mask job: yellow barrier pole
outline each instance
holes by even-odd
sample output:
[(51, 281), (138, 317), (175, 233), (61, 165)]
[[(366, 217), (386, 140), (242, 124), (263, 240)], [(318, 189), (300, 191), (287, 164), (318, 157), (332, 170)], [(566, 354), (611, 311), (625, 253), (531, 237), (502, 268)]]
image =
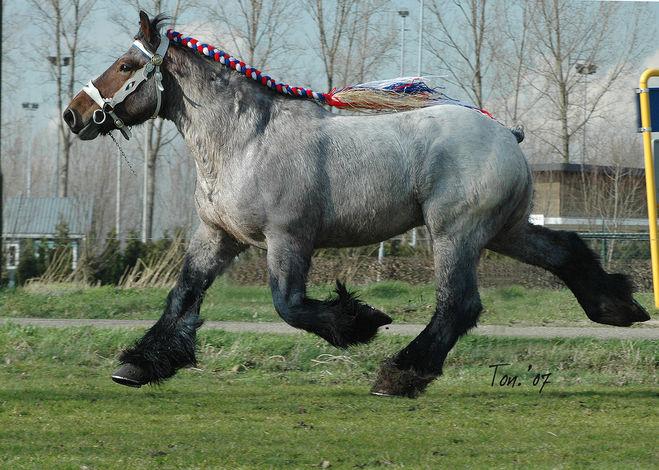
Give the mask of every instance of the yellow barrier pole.
[[(651, 77), (659, 76), (659, 69), (648, 69), (643, 72), (640, 78), (639, 86), (640, 90), (640, 106), (645, 165), (647, 200), (649, 224), (653, 287), (655, 303), (655, 307), (659, 309), (659, 247), (657, 237), (657, 205), (654, 166), (651, 137), (652, 136), (648, 82)], [(656, 123), (659, 130), (659, 123)]]

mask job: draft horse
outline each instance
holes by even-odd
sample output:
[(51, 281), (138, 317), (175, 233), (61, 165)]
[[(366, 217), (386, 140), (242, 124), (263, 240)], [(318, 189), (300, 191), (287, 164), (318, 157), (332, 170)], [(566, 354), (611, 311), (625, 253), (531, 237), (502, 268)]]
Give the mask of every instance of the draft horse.
[(129, 128), (156, 116), (172, 121), (184, 138), (197, 167), (196, 206), (201, 223), (190, 243), (178, 281), (168, 296), (163, 315), (146, 334), (120, 356), (122, 367), (112, 376), (117, 383), (133, 386), (159, 382), (173, 376), (179, 368), (195, 364), (195, 334), (202, 323), (199, 309), (206, 289), (248, 245), (267, 250), (269, 280), (275, 309), (286, 323), (317, 335), (339, 348), (369, 342), (390, 317), (353, 297), (340, 282), (334, 300), (315, 300), (306, 294), (306, 280), (315, 248), (357, 246), (381, 241), (424, 224), (433, 240), (437, 307), (428, 325), (412, 342), (382, 365), (372, 390), (374, 394), (416, 397), (441, 373), (445, 358), (460, 336), (476, 325), (482, 307), (477, 286), (476, 266), (485, 248), (549, 270), (567, 284), (591, 321), (625, 327), (650, 317), (633, 298), (631, 283), (625, 275), (605, 273), (596, 256), (576, 234), (528, 224), (533, 189), (530, 169), (514, 135), (497, 121), (466, 107), (453, 105), (430, 106), (412, 111), (340, 116), (307, 99), (299, 99), (303, 89), (281, 89), (260, 71), (228, 59), (209, 45), (180, 41), (181, 35), (159, 32), (162, 16), (151, 19), (141, 11), (140, 26), (134, 45), (74, 98), (62, 116), (72, 131), (85, 141), (118, 129), (128, 138)]

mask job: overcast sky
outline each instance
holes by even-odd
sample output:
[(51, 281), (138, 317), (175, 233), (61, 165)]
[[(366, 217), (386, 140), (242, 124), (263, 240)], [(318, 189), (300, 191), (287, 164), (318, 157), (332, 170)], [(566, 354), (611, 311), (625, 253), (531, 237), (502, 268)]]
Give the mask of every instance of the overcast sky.
[[(48, 81), (46, 57), (52, 47), (39, 28), (31, 24), (28, 2), (24, 0), (5, 0), (5, 29), (12, 34), (5, 44), (5, 55), (10, 55), (12, 60), (3, 67), (3, 83), (13, 82), (14, 88), (11, 93), (2, 92), (3, 120), (17, 113), (22, 114), (21, 102), (27, 101), (40, 103), (41, 111), (34, 121), (34, 127), (43, 129), (49, 120), (55, 119), (54, 88)], [(89, 31), (85, 35), (85, 44), (92, 52), (84, 57), (85, 70), (78, 70), (78, 83), (80, 87), (88, 80), (97, 76), (120, 54), (131, 44), (132, 39), (110, 20), (115, 4), (99, 0), (89, 21)], [(408, 68), (405, 75), (415, 75), (417, 66), (418, 16), (419, 0), (395, 0), (390, 3), (391, 27), (400, 28), (400, 19), (396, 10), (408, 9), (405, 51)], [(323, 93), (324, 81), (319, 60), (314, 63), (312, 55), (308, 55), (284, 72), (274, 73), (276, 78), (290, 81), (292, 85), (310, 85)], [(645, 66), (659, 66), (659, 39), (655, 26), (652, 37), (647, 37), (648, 43), (657, 45), (639, 67), (639, 76)], [(381, 79), (399, 76), (399, 59), (400, 43), (390, 45), (396, 52), (390, 65), (382, 73)], [(197, 36), (194, 25), (199, 23), (198, 12), (180, 19), (178, 30)], [(659, 2), (650, 2), (647, 20), (648, 25), (659, 25)], [(298, 35), (314, 35), (311, 21), (298, 27)], [(435, 75), (432, 64), (424, 62), (423, 72), (428, 75)], [(458, 98), (463, 98), (459, 92), (449, 87), (448, 92)], [(637, 82), (638, 77), (628, 77), (630, 88)], [(137, 12), (135, 12), (135, 31), (137, 28)], [(277, 60), (275, 56), (271, 61), (274, 67)], [(433, 27), (426, 23), (426, 28)]]
[[(24, 66), (20, 71), (20, 81), (14, 93), (9, 94), (3, 93), (2, 100), (3, 109), (9, 113), (20, 106), (23, 101), (38, 102), (44, 109), (44, 115), (38, 118), (43, 119), (54, 111), (53, 86), (48, 85), (47, 65), (43, 56), (48, 55), (47, 44), (43, 50), (24, 50), (29, 58), (23, 57), (23, 50), (13, 49), (11, 40), (5, 47), (4, 55), (10, 54), (14, 62), (3, 68), (4, 80), (14, 80), (7, 75), (16, 73), (15, 66), (17, 62)], [(82, 87), (86, 81), (97, 76), (131, 45), (132, 38), (124, 32), (109, 18), (114, 7), (110, 2), (99, 2), (93, 11), (88, 25), (93, 34), (86, 33), (86, 43), (94, 52), (85, 56), (84, 64), (88, 71), (79, 70), (79, 86)], [(12, 33), (12, 39), (19, 37), (22, 44), (31, 43), (28, 38), (36, 37), (38, 43), (43, 41), (43, 34), (38, 27), (31, 25), (29, 19), (30, 12), (26, 0), (4, 0), (6, 22), (14, 22), (8, 28)], [(391, 1), (391, 14), (394, 19), (393, 26), (401, 28), (397, 10), (406, 9), (410, 11), (410, 15), (407, 19), (406, 53), (414, 67), (406, 72), (413, 75), (416, 71), (418, 30), (417, 26), (419, 2), (415, 0)], [(308, 76), (312, 86), (323, 92), (324, 79), (320, 69), (321, 65), (319, 61), (310, 65), (308, 58), (297, 64), (281, 79), (293, 81), (297, 77)], [(177, 29), (188, 34), (204, 39), (192, 25), (199, 24), (199, 19), (193, 14), (180, 18)], [(398, 55), (400, 44), (391, 44), (396, 49), (395, 62), (391, 64), (390, 71), (380, 78), (389, 78), (398, 75), (399, 70)], [(298, 34), (313, 34), (313, 26), (310, 21), (299, 28)], [(135, 11), (135, 32), (137, 31), (138, 15)], [(294, 85), (306, 85), (303, 83), (290, 83)]]

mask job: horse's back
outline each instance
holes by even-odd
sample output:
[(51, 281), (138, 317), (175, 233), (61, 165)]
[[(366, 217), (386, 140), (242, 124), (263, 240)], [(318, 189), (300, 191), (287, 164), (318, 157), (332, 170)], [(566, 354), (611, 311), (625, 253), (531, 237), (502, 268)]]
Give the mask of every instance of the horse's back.
[[(422, 201), (430, 197), (434, 191), (441, 191), (454, 186), (474, 190), (479, 189), (508, 190), (503, 186), (510, 184), (516, 186), (528, 184), (529, 171), (527, 162), (513, 134), (503, 125), (473, 109), (451, 105), (440, 105), (413, 111), (365, 117), (350, 117), (339, 123), (341, 138), (348, 136), (354, 139), (355, 156), (347, 157), (359, 167), (379, 173), (396, 173), (409, 176), (404, 187), (415, 192), (415, 197)], [(338, 159), (346, 159), (347, 155), (338, 155)], [(396, 187), (400, 191), (406, 188)]]

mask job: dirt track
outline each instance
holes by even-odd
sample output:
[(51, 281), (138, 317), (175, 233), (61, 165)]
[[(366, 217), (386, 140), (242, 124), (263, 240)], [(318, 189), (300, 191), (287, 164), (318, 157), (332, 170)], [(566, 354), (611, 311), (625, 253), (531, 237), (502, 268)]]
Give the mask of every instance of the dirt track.
[[(471, 333), (477, 335), (534, 338), (565, 338), (588, 337), (602, 339), (659, 339), (659, 328), (640, 326), (629, 328), (603, 327), (521, 327), (490, 325), (476, 327)], [(9, 323), (46, 327), (64, 328), (75, 326), (91, 326), (101, 328), (147, 328), (153, 324), (154, 320), (113, 320), (91, 319), (51, 319), (29, 318), (0, 318), (0, 324)], [(206, 321), (202, 328), (223, 330), (233, 332), (245, 332), (287, 334), (294, 334), (302, 332), (282, 323), (267, 323)], [(382, 328), (381, 333), (414, 336), (426, 326), (418, 324), (395, 324)], [(649, 323), (653, 326), (658, 325), (655, 319)]]

